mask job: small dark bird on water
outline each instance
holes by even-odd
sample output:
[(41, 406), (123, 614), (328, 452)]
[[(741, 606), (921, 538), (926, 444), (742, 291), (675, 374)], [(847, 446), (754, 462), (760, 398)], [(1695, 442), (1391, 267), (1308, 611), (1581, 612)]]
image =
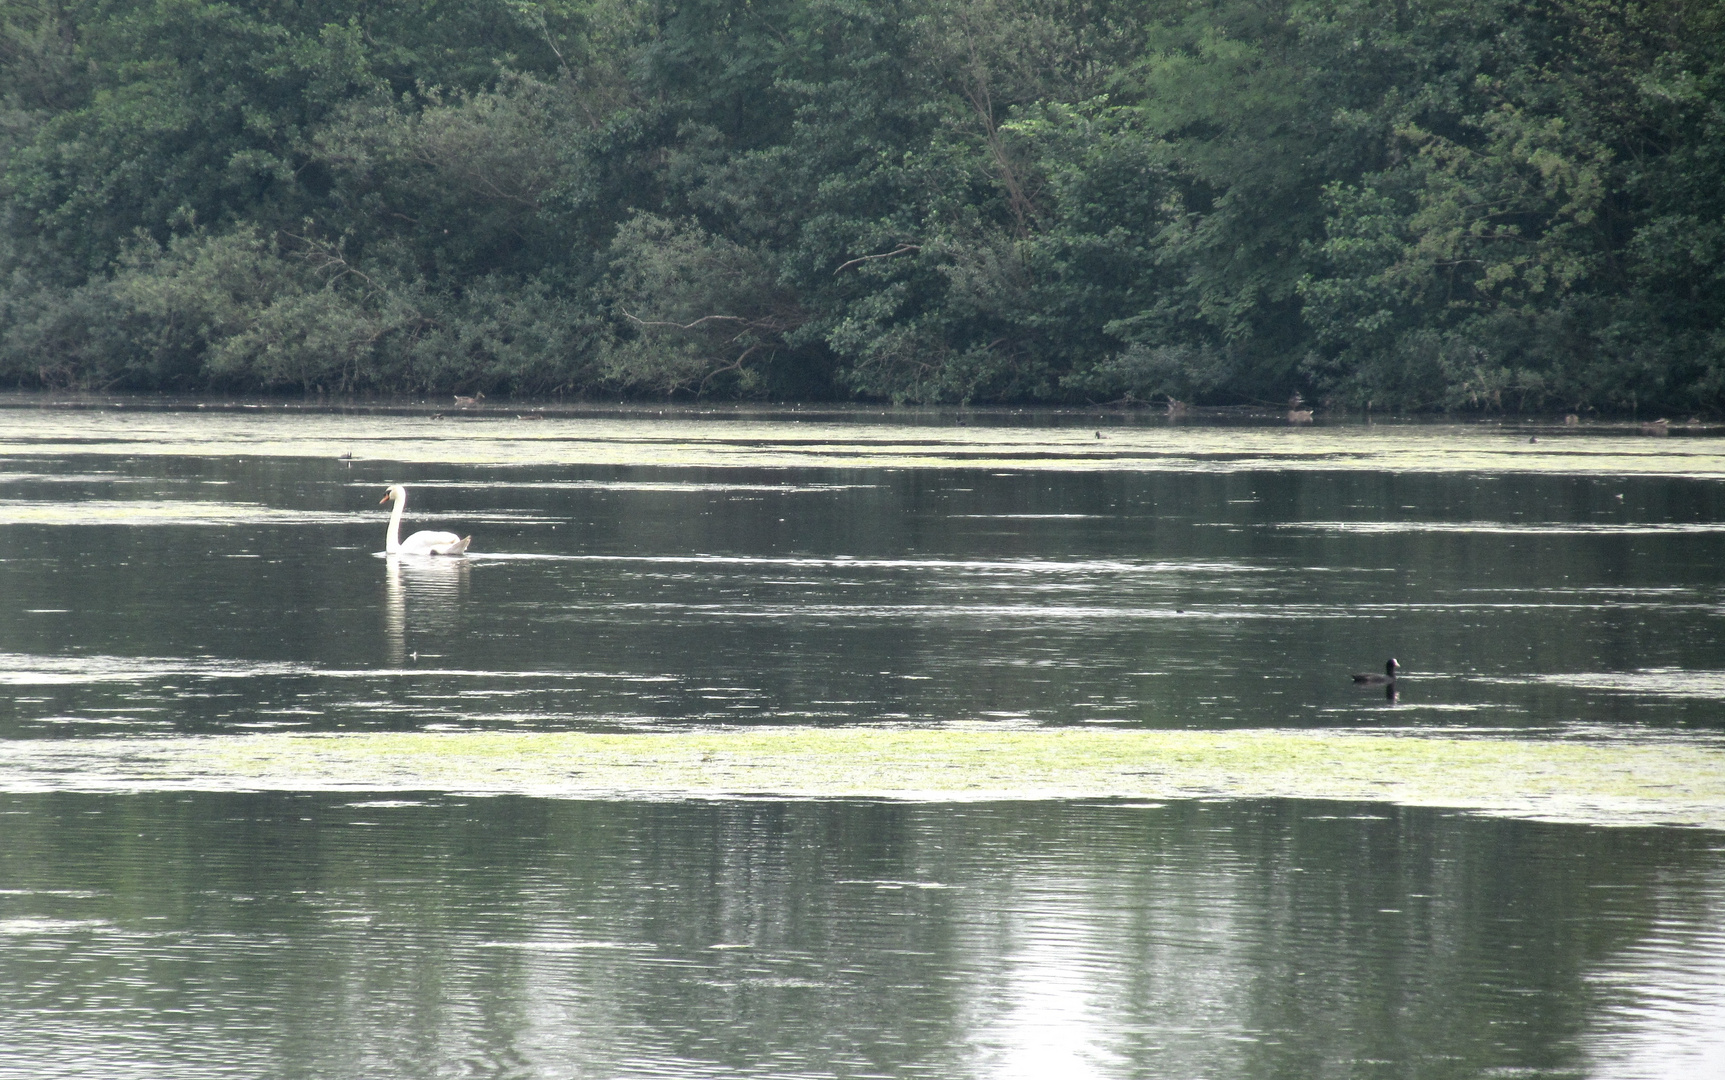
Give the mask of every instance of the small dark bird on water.
[(1398, 661), (1392, 658), (1386, 664), (1384, 674), (1370, 673), (1356, 673), (1351, 676), (1355, 683), (1363, 685), (1382, 685), (1397, 682), (1399, 667)]

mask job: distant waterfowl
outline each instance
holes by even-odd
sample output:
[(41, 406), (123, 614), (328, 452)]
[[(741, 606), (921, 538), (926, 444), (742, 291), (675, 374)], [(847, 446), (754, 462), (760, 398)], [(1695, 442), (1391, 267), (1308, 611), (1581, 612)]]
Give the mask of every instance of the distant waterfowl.
[(1662, 417), (1658, 420), (1640, 424), (1640, 434), (1660, 437), (1668, 436), (1670, 432), (1670, 425), (1668, 420)]
[(1287, 414), (1287, 418), (1290, 423), (1297, 424), (1308, 424), (1313, 422), (1314, 411), (1310, 409), (1290, 409)]
[(1393, 658), (1387, 661), (1384, 674), (1370, 673), (1356, 673), (1351, 676), (1355, 683), (1363, 685), (1382, 685), (1395, 683), (1398, 677), (1399, 667), (1398, 661)]
[(455, 406), (464, 408), (474, 406), (485, 397), (482, 391), (478, 391), (472, 396), (455, 395), (454, 400)]
[(398, 537), (407, 498), (406, 486), (392, 484), (379, 504), (393, 500), (395, 504), (391, 515), (386, 538), (386, 552), (390, 554), (450, 556), (464, 555), (472, 537), (461, 537), (453, 533), (437, 531), (421, 531), (413, 533), (404, 542)]

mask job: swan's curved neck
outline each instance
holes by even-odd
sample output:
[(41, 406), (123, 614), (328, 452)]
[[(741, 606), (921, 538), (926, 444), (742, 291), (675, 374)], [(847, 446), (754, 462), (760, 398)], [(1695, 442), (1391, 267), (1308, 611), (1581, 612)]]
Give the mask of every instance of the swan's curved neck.
[(406, 499), (405, 489), (397, 488), (393, 502), (393, 507), (386, 539), (386, 553), (398, 553), (401, 547), (399, 535)]

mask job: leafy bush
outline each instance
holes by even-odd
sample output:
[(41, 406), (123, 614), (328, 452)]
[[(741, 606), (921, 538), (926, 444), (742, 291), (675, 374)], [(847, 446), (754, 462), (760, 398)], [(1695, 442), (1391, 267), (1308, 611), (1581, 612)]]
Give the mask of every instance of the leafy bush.
[(679, 0), (442, 0), (361, 8), (326, 0), (234, 6), (197, 0), (73, 0), (12, 5), (0, 20), (0, 378), (13, 385), (330, 392), (859, 397), (900, 401), (1282, 401), (1295, 391), (1350, 407), (1444, 410), (1719, 410), (1725, 385), (1725, 8), (1676, 0), (1343, 0), (1339, 3), (1040, 0)]

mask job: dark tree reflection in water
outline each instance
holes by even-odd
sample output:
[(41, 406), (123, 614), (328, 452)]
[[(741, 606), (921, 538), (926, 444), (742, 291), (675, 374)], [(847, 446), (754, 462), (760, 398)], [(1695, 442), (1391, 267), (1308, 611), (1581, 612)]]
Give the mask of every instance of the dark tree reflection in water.
[[(1670, 1077), (1718, 1060), (1725, 1013), (1716, 999), (1672, 999), (1725, 973), (1719, 899), (1725, 863), (1711, 833), (1542, 825), (1326, 803), (1017, 804), (925, 806), (852, 802), (674, 804), (239, 794), (5, 797), (0, 821), (1, 1036), (11, 1048), (0, 1072), (18, 1076), (460, 1075), (464, 1069), (527, 1075), (1317, 1076), (1634, 1075), (1624, 1050), (1643, 1049)], [(1653, 1025), (1668, 1037), (1656, 1045), (1612, 1038)]]

